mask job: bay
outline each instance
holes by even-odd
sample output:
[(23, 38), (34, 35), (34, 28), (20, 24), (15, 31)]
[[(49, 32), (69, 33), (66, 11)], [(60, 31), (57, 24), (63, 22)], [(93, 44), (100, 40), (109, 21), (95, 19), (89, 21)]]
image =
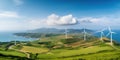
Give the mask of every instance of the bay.
[(16, 40), (17, 41), (30, 41), (35, 39), (32, 38), (26, 38), (18, 36), (15, 36), (13, 33), (15, 32), (0, 32), (0, 42), (7, 42)]

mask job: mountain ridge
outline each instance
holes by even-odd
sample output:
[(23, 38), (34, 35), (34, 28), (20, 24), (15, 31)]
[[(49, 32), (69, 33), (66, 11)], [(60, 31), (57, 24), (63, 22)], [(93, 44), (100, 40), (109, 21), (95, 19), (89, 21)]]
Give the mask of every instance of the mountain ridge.
[[(65, 29), (61, 29), (53, 28), (38, 28), (40, 29), (30, 30), (26, 32), (33, 33), (64, 33), (65, 31)], [(83, 31), (83, 29), (67, 29), (68, 31), (68, 33), (82, 33)], [(90, 33), (94, 32), (94, 30), (86, 29), (85, 28), (86, 32)]]

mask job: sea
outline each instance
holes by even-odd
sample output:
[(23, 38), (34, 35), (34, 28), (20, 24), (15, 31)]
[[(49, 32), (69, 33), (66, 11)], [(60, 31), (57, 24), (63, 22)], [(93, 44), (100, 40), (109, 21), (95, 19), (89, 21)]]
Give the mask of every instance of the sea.
[(15, 36), (14, 33), (16, 32), (0, 32), (0, 42), (5, 42), (16, 41), (14, 40), (19, 41), (31, 41), (36, 39), (34, 38), (27, 38), (19, 36)]
[[(14, 35), (15, 32), (0, 32), (0, 42), (7, 42), (16, 40), (17, 41), (31, 41), (36, 39), (34, 38), (28, 38), (17, 36)], [(120, 43), (120, 30), (114, 30), (112, 31), (116, 33), (113, 34), (113, 40), (114, 40)], [(105, 37), (109, 32), (108, 31), (104, 31), (105, 36), (104, 34)], [(94, 35), (96, 35), (96, 36), (100, 37), (100, 33), (98, 33)], [(109, 36), (106, 37), (111, 38)]]
[(120, 43), (120, 30), (116, 30), (112, 32), (116, 32), (113, 34), (113, 40), (115, 40)]

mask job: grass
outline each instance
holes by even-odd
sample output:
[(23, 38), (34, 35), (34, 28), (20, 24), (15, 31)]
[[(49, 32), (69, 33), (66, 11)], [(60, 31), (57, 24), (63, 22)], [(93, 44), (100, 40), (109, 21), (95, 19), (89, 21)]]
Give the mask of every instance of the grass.
[(49, 51), (47, 48), (40, 48), (28, 46), (22, 46), (24, 47), (20, 50), (24, 52), (37, 53), (45, 53)]
[(63, 49), (52, 50), (52, 51), (48, 53), (50, 54), (40, 54), (38, 57), (41, 59), (52, 59), (50, 60), (54, 59), (52, 60), (60, 58), (62, 59), (67, 58), (71, 58), (72, 57), (73, 58), (77, 56), (80, 56), (89, 54), (93, 54), (104, 51), (108, 51), (106, 50), (110, 51), (114, 50), (112, 47), (108, 46), (101, 47), (99, 46), (93, 46), (91, 47), (80, 49), (71, 50)]
[(26, 56), (26, 54), (16, 51), (12, 50), (6, 50), (8, 51), (2, 50), (0, 48), (0, 60), (21, 60), (25, 59), (23, 60), (27, 59)]
[(65, 51), (60, 53), (59, 56), (71, 56), (84, 54), (95, 53), (100, 51), (109, 50), (114, 50), (112, 48), (107, 46), (103, 47), (96, 46), (92, 46), (92, 47), (85, 48), (83, 49), (73, 50)]
[(58, 60), (62, 60), (60, 59), (65, 60), (81, 60), (79, 59), (83, 60), (81, 59), (86, 60), (94, 60), (92, 59), (97, 60), (120, 60), (120, 51), (103, 51), (105, 52), (96, 53), (84, 55), (72, 57), (64, 58), (56, 59)]
[[(100, 45), (96, 45), (98, 46), (93, 46), (85, 48), (80, 48), (80, 47), (76, 49), (70, 49), (72, 50), (68, 49), (54, 49), (48, 52), (48, 49), (46, 48), (40, 48), (28, 46), (23, 46), (23, 49), (22, 47), (21, 51), (35, 53), (39, 53), (38, 58), (38, 60), (83, 60), (81, 59), (90, 60), (94, 60), (92, 59), (97, 60), (113, 60), (111, 59), (115, 60), (119, 60), (120, 58), (119, 59), (120, 55), (120, 51), (118, 50), (116, 50), (110, 46), (106, 45), (102, 45), (102, 46)], [(10, 55), (17, 56), (25, 57), (26, 56), (22, 53), (15, 51), (10, 50), (6, 51), (0, 50), (0, 54)], [(10, 58), (6, 58), (6, 59), (3, 57), (4, 58), (0, 58), (1, 59), (7, 60), (11, 60)]]
[(27, 56), (23, 53), (17, 51), (11, 50), (6, 50), (8, 51), (2, 50), (0, 50), (0, 54), (9, 55), (16, 56), (25, 57)]
[[(67, 45), (73, 46), (77, 46), (76, 48), (68, 47), (64, 47), (52, 49), (48, 49), (48, 48), (44, 46), (42, 47), (41, 48), (42, 44), (38, 44), (38, 42), (45, 42), (49, 41), (53, 43), (55, 46), (59, 45), (57, 46), (61, 45), (65, 45), (62, 41), (61, 43), (61, 39), (64, 39), (64, 35), (59, 35), (61, 36), (55, 36), (43, 38), (40, 38), (43, 40), (37, 40), (29, 43), (31, 43), (31, 46), (23, 44), (21, 48), (20, 49), (19, 47), (20, 51), (24, 52), (28, 52), (34, 54), (32, 55), (36, 55), (36, 53), (38, 53), (37, 60), (120, 60), (120, 51), (119, 49), (117, 50), (110, 46), (111, 45), (106, 45), (106, 44), (101, 42), (101, 41), (95, 39), (87, 41), (85, 41), (81, 40)], [(26, 57), (26, 55), (20, 52), (11, 50), (5, 51), (1, 49), (0, 50), (0, 54), (9, 55), (24, 57)], [(7, 60), (7, 59), (10, 60), (8, 56), (6, 59), (4, 57), (2, 58), (5, 60)], [(2, 60), (1, 56), (0, 55), (0, 60)], [(120, 47), (118, 46), (117, 46), (118, 48)], [(14, 48), (17, 49), (19, 48)], [(50, 45), (49, 43), (48, 45)], [(16, 47), (18, 47), (17, 45)]]

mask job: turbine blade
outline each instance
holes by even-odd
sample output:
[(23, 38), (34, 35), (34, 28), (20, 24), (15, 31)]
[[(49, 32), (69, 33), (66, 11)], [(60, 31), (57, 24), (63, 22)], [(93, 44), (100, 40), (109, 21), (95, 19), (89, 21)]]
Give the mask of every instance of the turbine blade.
[(116, 34), (115, 32), (111, 32), (111, 33)]
[(108, 27), (109, 32), (111, 32), (111, 27)]
[(110, 34), (109, 32), (106, 36), (106, 37), (110, 35)]
[(93, 33), (97, 33), (102, 32), (106, 30), (106, 28), (99, 30)]

